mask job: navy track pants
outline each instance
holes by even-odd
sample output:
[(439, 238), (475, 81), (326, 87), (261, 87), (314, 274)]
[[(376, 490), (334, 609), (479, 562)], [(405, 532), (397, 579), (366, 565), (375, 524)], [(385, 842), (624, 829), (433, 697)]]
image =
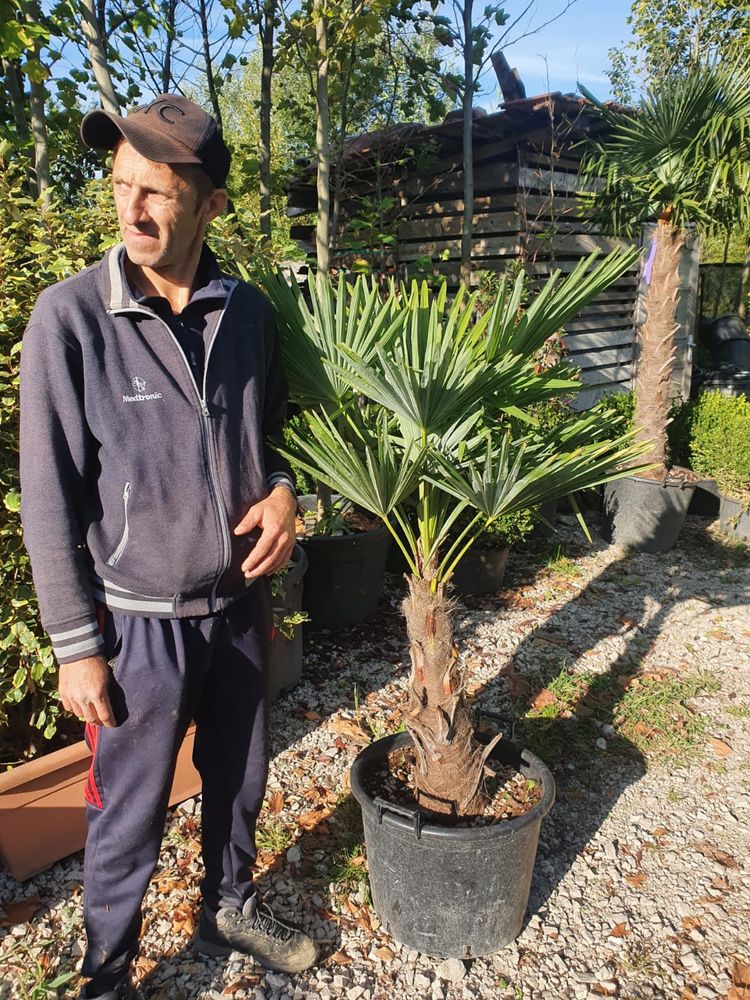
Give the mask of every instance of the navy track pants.
[(84, 916), (88, 945), (82, 971), (104, 990), (127, 970), (137, 950), (143, 897), (157, 862), (177, 753), (191, 718), (196, 722), (194, 762), (202, 778), (202, 843), (205, 874), (201, 889), (207, 907), (241, 906), (254, 890), (251, 871), (255, 858), (255, 824), (264, 796), (268, 767), (268, 650), (272, 624), (268, 585), (265, 580), (256, 582), (247, 596), (217, 615), (188, 619), (141, 618), (106, 609), (102, 631), (111, 661), (110, 696), (118, 725), (114, 728), (87, 726), (87, 739), (94, 755), (85, 794), (88, 829), (84, 866)]

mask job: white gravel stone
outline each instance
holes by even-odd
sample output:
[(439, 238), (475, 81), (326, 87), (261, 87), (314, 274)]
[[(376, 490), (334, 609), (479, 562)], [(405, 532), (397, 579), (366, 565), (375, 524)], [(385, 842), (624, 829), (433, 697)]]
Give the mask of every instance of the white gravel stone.
[(436, 970), (436, 975), (442, 980), (453, 983), (457, 983), (464, 979), (466, 975), (466, 968), (463, 962), (459, 959), (449, 959), (440, 963)]

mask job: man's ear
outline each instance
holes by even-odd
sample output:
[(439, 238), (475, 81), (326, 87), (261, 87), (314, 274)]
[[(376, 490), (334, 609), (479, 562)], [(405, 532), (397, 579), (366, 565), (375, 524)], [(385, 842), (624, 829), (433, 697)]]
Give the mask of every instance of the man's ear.
[(228, 201), (228, 195), (226, 189), (220, 188), (215, 188), (207, 200), (206, 211), (207, 222), (212, 221), (225, 211)]

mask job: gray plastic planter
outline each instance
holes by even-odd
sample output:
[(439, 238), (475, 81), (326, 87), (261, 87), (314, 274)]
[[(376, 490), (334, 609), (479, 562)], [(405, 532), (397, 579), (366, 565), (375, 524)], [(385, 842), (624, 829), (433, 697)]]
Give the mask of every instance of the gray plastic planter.
[(431, 957), (465, 959), (494, 954), (515, 939), (522, 929), (529, 895), (541, 821), (554, 803), (555, 786), (551, 772), (536, 756), (503, 739), (496, 748), (491, 758), (511, 765), (542, 784), (542, 800), (525, 815), (484, 827), (450, 827), (427, 822), (419, 811), (406, 809), (374, 797), (366, 790), (362, 779), (392, 750), (410, 743), (410, 737), (403, 733), (376, 741), (357, 755), (351, 770), (351, 790), (362, 808), (370, 882), (374, 908), (395, 940)]
[(720, 499), (719, 516), (721, 531), (739, 540), (750, 540), (750, 513), (742, 503), (731, 498), (721, 495)]
[(695, 484), (674, 484), (632, 476), (628, 476), (605, 485), (604, 498), (603, 534), (606, 540), (622, 545), (656, 553), (669, 551), (674, 547), (695, 490)]

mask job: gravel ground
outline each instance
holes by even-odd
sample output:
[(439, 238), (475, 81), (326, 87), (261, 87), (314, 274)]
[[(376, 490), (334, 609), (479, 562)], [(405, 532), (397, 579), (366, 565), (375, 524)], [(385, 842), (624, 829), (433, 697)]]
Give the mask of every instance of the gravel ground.
[[(408, 673), (398, 578), (391, 577), (376, 618), (365, 625), (307, 635), (304, 682), (273, 706), (271, 768), (258, 880), (279, 913), (302, 923), (322, 944), (320, 966), (297, 977), (265, 972), (247, 960), (204, 961), (190, 945), (201, 872), (197, 841), (200, 800), (188, 801), (169, 815), (162, 858), (148, 894), (138, 974), (142, 997), (186, 1000), (224, 996), (262, 1000), (418, 998), (666, 998), (750, 998), (750, 880), (750, 608), (746, 550), (726, 544), (698, 519), (689, 518), (679, 548), (664, 556), (628, 553), (597, 541), (590, 546), (566, 524), (555, 539), (512, 554), (504, 591), (490, 598), (467, 598), (457, 615), (457, 639), (475, 702), (536, 748), (556, 773), (557, 801), (543, 825), (526, 925), (515, 943), (490, 959), (439, 962), (401, 947), (384, 932), (370, 907), (357, 840), (357, 815), (347, 794), (347, 769), (362, 744), (391, 728)], [(21, 922), (0, 928), (0, 997), (46, 997), (34, 985), (77, 967), (83, 948), (80, 910), (82, 855), (76, 855), (23, 885), (0, 871), (0, 898), (6, 903), (31, 900)], [(700, 675), (686, 705), (668, 705), (682, 748), (667, 745), (650, 719), (624, 718), (625, 693), (651, 676), (655, 686)], [(579, 693), (555, 718), (546, 718), (543, 706), (558, 703), (561, 679)], [(536, 706), (520, 734), (511, 724), (520, 704)], [(567, 558), (555, 558), (558, 544)]]

